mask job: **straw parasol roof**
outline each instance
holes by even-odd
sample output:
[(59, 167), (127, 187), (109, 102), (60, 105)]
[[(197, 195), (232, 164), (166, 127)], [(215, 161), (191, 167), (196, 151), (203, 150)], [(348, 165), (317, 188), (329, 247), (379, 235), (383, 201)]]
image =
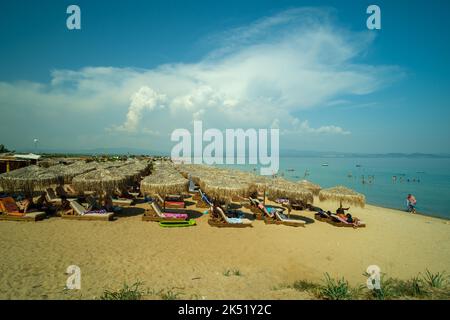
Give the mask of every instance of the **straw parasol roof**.
[(60, 164), (53, 166), (48, 169), (49, 172), (53, 172), (62, 175), (64, 178), (64, 183), (69, 184), (70, 184), (73, 178), (84, 173), (95, 170), (96, 166), (88, 164), (84, 163), (86, 162), (80, 161), (82, 162), (78, 162), (68, 165)]
[(364, 207), (365, 203), (365, 196), (353, 190), (343, 186), (338, 186), (330, 188), (321, 190), (319, 193), (319, 199), (322, 201), (328, 200), (340, 202), (341, 207), (343, 202), (348, 203), (348, 204), (357, 206)]
[(142, 193), (152, 195), (159, 194), (163, 196), (170, 194), (180, 194), (187, 191), (189, 181), (180, 174), (173, 166), (162, 163), (156, 166), (154, 172), (150, 175), (144, 178), (141, 182), (140, 189)]
[(89, 191), (93, 191), (101, 193), (110, 193), (114, 192), (118, 189), (123, 189), (126, 185), (128, 178), (124, 175), (120, 174), (117, 170), (101, 169), (97, 169), (77, 176), (72, 179), (72, 184), (76, 190), (80, 192)]
[(37, 166), (33, 165), (19, 169), (8, 172), (0, 175), (0, 185), (4, 191), (11, 192), (16, 192), (21, 191), (30, 194), (36, 190), (43, 190), (51, 185), (58, 184), (62, 183), (63, 179), (62, 175)]
[(241, 181), (228, 176), (218, 175), (208, 179), (204, 179), (200, 181), (200, 185), (201, 189), (205, 192), (211, 197), (215, 199), (222, 200), (226, 202), (230, 201), (233, 197), (247, 197), (251, 192), (251, 188), (250, 184)]
[(280, 178), (278, 178), (273, 180), (271, 184), (268, 187), (268, 194), (271, 199), (282, 198), (287, 198), (291, 200), (298, 201), (302, 201), (306, 203), (312, 203), (314, 199), (312, 191), (306, 189), (298, 183), (293, 182)]
[(313, 183), (307, 180), (301, 180), (297, 183), (301, 186), (306, 189), (311, 191), (314, 195), (318, 195), (321, 189), (321, 186)]

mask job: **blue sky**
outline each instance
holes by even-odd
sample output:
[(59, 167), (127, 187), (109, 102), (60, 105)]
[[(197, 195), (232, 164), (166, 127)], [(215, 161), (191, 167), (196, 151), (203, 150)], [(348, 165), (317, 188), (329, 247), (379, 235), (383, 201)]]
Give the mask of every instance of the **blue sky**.
[[(17, 149), (33, 148), (33, 138), (39, 138), (41, 149), (86, 149), (102, 147), (130, 147), (164, 151), (171, 148), (169, 133), (176, 128), (191, 128), (193, 120), (203, 120), (205, 127), (229, 128), (252, 127), (256, 128), (279, 127), (281, 133), (280, 148), (285, 149), (355, 152), (419, 152), (450, 153), (449, 101), (450, 75), (449, 57), (450, 1), (187, 1), (5, 1), (0, 2), (0, 111), (0, 142)], [(66, 27), (66, 7), (71, 4), (79, 4), (82, 14), (82, 31), (69, 31)], [(366, 9), (372, 3), (381, 7), (382, 30), (369, 32), (366, 27)]]

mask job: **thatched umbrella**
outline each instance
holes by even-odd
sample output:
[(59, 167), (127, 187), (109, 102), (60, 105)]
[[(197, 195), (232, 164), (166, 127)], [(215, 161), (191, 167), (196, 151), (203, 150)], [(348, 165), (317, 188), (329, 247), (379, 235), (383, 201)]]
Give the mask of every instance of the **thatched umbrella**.
[(271, 184), (269, 184), (268, 191), (269, 195), (271, 199), (280, 198), (287, 198), (294, 201), (301, 201), (305, 203), (312, 203), (314, 199), (313, 194), (310, 190), (306, 189), (298, 183), (293, 182), (280, 178), (273, 180)]
[(21, 191), (31, 196), (34, 190), (43, 190), (48, 187), (55, 184), (61, 184), (63, 181), (63, 176), (49, 170), (33, 165), (5, 173), (0, 175), (0, 185), (5, 192), (16, 192)]
[(73, 178), (84, 173), (95, 170), (96, 168), (95, 166), (86, 164), (85, 162), (78, 162), (68, 165), (60, 164), (53, 166), (46, 170), (50, 171), (48, 172), (53, 172), (62, 175), (64, 178), (64, 183), (69, 184), (71, 183)]
[(180, 194), (188, 190), (188, 180), (183, 177), (176, 171), (172, 172), (163, 170), (159, 171), (157, 170), (150, 175), (144, 178), (141, 182), (140, 189), (143, 194), (147, 194), (152, 195), (159, 194), (163, 197), (170, 194)]
[(313, 194), (317, 196), (319, 193), (321, 189), (322, 188), (318, 185), (311, 182), (307, 180), (301, 180), (297, 183), (301, 186), (306, 189), (311, 191)]
[(218, 175), (207, 179), (201, 179), (200, 184), (201, 189), (207, 193), (211, 197), (217, 200), (223, 201), (227, 203), (231, 202), (232, 199), (236, 197), (248, 197), (252, 190), (251, 186), (250, 184), (233, 178), (229, 176), (222, 175)]
[(340, 207), (342, 207), (342, 202), (349, 203), (347, 204), (359, 206), (363, 208), (365, 204), (365, 197), (364, 195), (346, 187), (342, 186), (337, 186), (330, 188), (321, 190), (319, 193), (319, 199), (322, 201), (327, 200), (336, 201), (340, 203)]
[(128, 180), (127, 177), (121, 174), (115, 170), (102, 169), (98, 169), (77, 176), (72, 179), (72, 183), (75, 189), (80, 192), (89, 191), (94, 191), (100, 193), (104, 193), (109, 194), (114, 192), (118, 189), (122, 189), (125, 187)]

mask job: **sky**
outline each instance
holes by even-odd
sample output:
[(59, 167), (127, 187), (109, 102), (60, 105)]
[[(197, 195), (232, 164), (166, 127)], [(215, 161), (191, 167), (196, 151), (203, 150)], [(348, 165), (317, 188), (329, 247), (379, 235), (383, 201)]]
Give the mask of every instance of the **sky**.
[[(450, 1), (417, 1), (298, 1), (236, 0), (90, 1), (44, 1), (2, 0), (0, 7), (0, 143), (17, 150), (33, 150), (35, 138), (41, 150), (70, 151), (100, 148), (131, 148), (168, 152), (176, 144), (170, 140), (170, 133), (177, 128), (192, 130), (193, 121), (202, 120), (204, 128), (256, 128), (278, 128), (280, 132), (280, 149), (371, 153), (405, 152), (450, 153), (449, 99), (450, 95), (450, 40)], [(67, 6), (77, 4), (81, 10), (81, 31), (66, 28)], [(381, 8), (381, 30), (368, 30), (366, 9), (373, 3)]]

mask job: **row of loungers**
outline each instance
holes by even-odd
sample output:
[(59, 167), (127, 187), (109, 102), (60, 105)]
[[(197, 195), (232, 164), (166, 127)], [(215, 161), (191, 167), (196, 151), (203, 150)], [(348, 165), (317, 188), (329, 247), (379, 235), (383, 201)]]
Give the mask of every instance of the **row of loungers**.
[[(61, 204), (62, 200), (51, 187), (46, 190), (46, 200), (51, 203), (54, 204)], [(134, 200), (135, 199), (120, 198), (116, 199), (114, 198), (113, 197), (112, 202), (114, 206), (129, 206), (133, 204)], [(67, 196), (68, 201), (77, 199), (77, 197), (73, 194), (71, 194)]]
[[(252, 210), (256, 214), (256, 218), (260, 220), (264, 220), (266, 224), (279, 224), (297, 227), (305, 225), (305, 221), (301, 220), (287, 218), (283, 213), (284, 209), (272, 207), (266, 207), (256, 199), (250, 198), (249, 199), (252, 205), (251, 207), (255, 207), (259, 211)], [(226, 215), (224, 209), (218, 206), (214, 206), (213, 204), (203, 192), (199, 189), (200, 200), (210, 207), (212, 218), (208, 222), (210, 225), (220, 227), (246, 227), (251, 226), (251, 220), (240, 218), (231, 218)]]

